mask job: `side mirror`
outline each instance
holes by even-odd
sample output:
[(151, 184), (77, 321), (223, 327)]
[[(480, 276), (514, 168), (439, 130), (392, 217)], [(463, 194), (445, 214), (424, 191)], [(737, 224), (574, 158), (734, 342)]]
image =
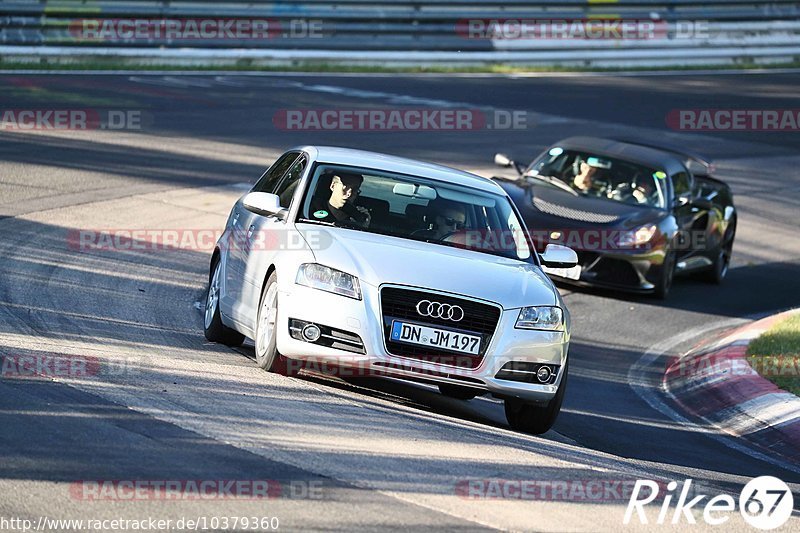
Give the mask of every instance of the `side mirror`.
[(520, 174), (522, 174), (523, 170), (518, 163), (514, 161), (506, 155), (501, 153), (496, 153), (494, 157), (494, 163), (498, 166), (505, 168), (513, 168)]
[(513, 161), (506, 155), (501, 153), (496, 153), (494, 157), (494, 163), (498, 166), (502, 167), (507, 168), (511, 167), (513, 165)]
[(549, 268), (571, 268), (577, 265), (578, 259), (576, 252), (570, 248), (561, 245), (553, 244), (548, 244), (542, 254), (540, 254), (540, 258), (543, 265)]
[(246, 195), (242, 202), (245, 208), (254, 213), (266, 216), (277, 216), (281, 218), (287, 212), (280, 204), (280, 198), (275, 194), (259, 192), (251, 192)]

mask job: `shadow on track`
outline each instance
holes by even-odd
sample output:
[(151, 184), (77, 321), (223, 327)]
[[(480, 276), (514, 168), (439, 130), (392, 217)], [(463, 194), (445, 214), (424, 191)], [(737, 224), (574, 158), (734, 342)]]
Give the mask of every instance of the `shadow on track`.
[[(0, 246), (4, 258), (0, 286), (0, 337), (19, 340), (24, 346), (8, 341), (0, 349), (6, 355), (42, 342), (45, 350), (64, 342), (77, 342), (90, 351), (146, 356), (129, 361), (132, 378), (117, 377), (112, 386), (131, 388), (158, 399), (161, 387), (186, 398), (167, 395), (161, 408), (176, 418), (203, 416), (182, 404), (191, 400), (226, 406), (226, 420), (255, 432), (290, 429), (300, 423), (309, 435), (370, 432), (391, 438), (391, 404), (486, 426), (505, 428), (501, 405), (481, 399), (461, 402), (442, 397), (429, 389), (396, 381), (361, 380), (343, 386), (361, 414), (354, 418), (353, 407), (330, 402), (330, 392), (315, 393), (293, 379), (264, 374), (264, 382), (235, 384), (235, 370), (256, 367), (249, 359), (204, 340), (200, 315), (191, 305), (206, 282), (209, 254), (186, 250), (156, 252), (80, 252), (70, 248), (65, 236), (70, 229), (11, 218), (2, 223), (8, 237)], [(191, 476), (202, 472), (203, 456), (209, 454), (213, 472), (226, 475), (223, 445), (203, 437), (183, 461), (176, 455), (193, 446), (193, 436), (139, 414), (87, 398), (60, 383), (0, 380), (4, 392), (1, 410), (7, 430), (2, 438), (11, 452), (0, 476), (34, 480), (50, 474), (26, 462), (26, 450), (37, 457), (52, 456), (56, 450), (79, 448), (76, 458), (55, 459), (61, 479), (112, 476)], [(729, 450), (662, 418), (637, 399), (618, 412), (608, 397), (632, 394), (624, 378), (602, 370), (611, 359), (631, 360), (635, 351), (574, 343), (571, 349), (575, 362), (564, 410), (554, 429), (588, 446), (602, 449), (606, 445), (593, 437), (608, 432), (624, 434), (639, 443), (634, 454), (627, 449), (605, 451), (657, 462), (665, 459), (664, 476), (672, 464), (748, 475), (747, 468), (727, 469), (737, 459)], [(563, 444), (507, 432), (505, 444), (557, 459), (563, 458)], [(169, 353), (170, 360), (216, 363), (214, 373), (186, 372), (159, 364), (162, 353)], [(385, 473), (380, 463), (365, 456), (358, 474), (364, 480), (380, 479)], [(141, 462), (154, 451), (145, 438), (175, 448), (151, 465)], [(592, 450), (570, 448), (575, 459), (597, 465), (598, 457)], [(300, 475), (281, 464), (252, 470), (289, 476)], [(99, 422), (72, 423), (68, 413), (87, 411)], [(121, 444), (94, 453), (97, 434)], [(235, 459), (233, 476), (249, 470), (250, 456)], [(430, 457), (426, 468), (438, 477), (446, 465)], [(342, 452), (334, 449), (318, 453), (327, 461), (336, 461)], [(41, 438), (41, 447), (26, 447), (26, 427), (30, 438)], [(387, 411), (369, 401), (370, 396), (391, 402)], [(305, 398), (298, 402), (285, 392), (301, 388)], [(713, 457), (727, 454), (727, 463), (714, 464)], [(411, 414), (421, 425), (437, 422)], [(265, 409), (278, 418), (261, 420)], [(677, 460), (673, 457), (676, 446), (682, 448)], [(441, 485), (441, 479), (431, 479), (431, 486)], [(320, 378), (302, 378), (321, 385)], [(278, 389), (269, 388), (278, 379)], [(427, 459), (414, 457), (421, 465)]]

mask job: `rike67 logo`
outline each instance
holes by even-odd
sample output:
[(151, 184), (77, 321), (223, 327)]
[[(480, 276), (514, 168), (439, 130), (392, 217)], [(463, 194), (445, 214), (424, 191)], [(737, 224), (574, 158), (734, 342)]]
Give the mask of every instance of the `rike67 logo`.
[[(666, 484), (666, 494), (659, 494), (660, 484), (650, 480), (637, 480), (630, 498), (623, 520), (623, 524), (629, 524), (634, 514), (642, 524), (648, 524), (648, 517), (644, 507), (657, 499), (662, 501), (655, 523), (662, 525), (667, 523), (678, 524), (684, 520), (691, 525), (697, 523), (694, 515), (702, 513), (702, 518), (705, 523), (712, 526), (721, 526), (729, 521), (733, 512), (737, 509), (747, 524), (757, 529), (768, 530), (776, 529), (786, 523), (792, 513), (794, 501), (790, 488), (780, 479), (770, 476), (761, 476), (748, 482), (739, 495), (738, 502), (731, 496), (726, 494), (710, 497), (692, 488), (692, 480), (687, 478), (679, 490), (679, 484), (674, 481)], [(674, 509), (670, 508), (673, 499), (677, 499)]]

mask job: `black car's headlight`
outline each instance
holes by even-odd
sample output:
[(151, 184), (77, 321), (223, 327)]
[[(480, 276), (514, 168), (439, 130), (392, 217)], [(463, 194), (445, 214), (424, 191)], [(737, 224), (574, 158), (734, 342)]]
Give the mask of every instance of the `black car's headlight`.
[(360, 300), (361, 298), (361, 292), (358, 278), (352, 275), (326, 266), (314, 263), (306, 263), (301, 265), (297, 273), (296, 279), (296, 283), (302, 285)]
[(648, 243), (656, 233), (658, 227), (654, 224), (647, 225), (622, 233), (620, 238), (619, 245), (621, 247), (632, 247), (641, 246)]
[(520, 329), (544, 330), (553, 331), (564, 331), (564, 317), (562, 309), (556, 306), (535, 306), (522, 308), (515, 324), (515, 328)]

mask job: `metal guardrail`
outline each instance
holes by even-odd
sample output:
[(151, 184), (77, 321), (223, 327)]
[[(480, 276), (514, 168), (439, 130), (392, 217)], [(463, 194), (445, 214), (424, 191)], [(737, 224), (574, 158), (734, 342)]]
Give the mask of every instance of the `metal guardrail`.
[[(0, 56), (68, 55), (70, 50), (80, 55), (163, 57), (180, 60), (180, 52), (187, 57), (241, 58), (290, 61), (293, 53), (298, 61), (337, 61), (361, 63), (482, 63), (595, 64), (673, 64), (787, 61), (800, 59), (800, 0), (543, 0), (535, 3), (518, 0), (430, 0), (424, 1), (354, 0), (314, 0), (271, 2), (223, 0), (163, 1), (150, 0), (0, 0)], [(121, 31), (87, 33), (87, 28), (120, 28), (120, 21), (197, 21), (215, 19), (260, 20), (270, 27), (268, 35), (243, 37), (239, 34), (220, 36), (150, 31), (135, 35)], [(626, 21), (657, 28), (648, 38), (590, 38), (577, 34), (514, 34), (515, 23), (547, 20), (551, 23), (585, 24), (591, 21)], [(470, 22), (484, 25), (486, 32), (477, 35), (467, 32)]]

